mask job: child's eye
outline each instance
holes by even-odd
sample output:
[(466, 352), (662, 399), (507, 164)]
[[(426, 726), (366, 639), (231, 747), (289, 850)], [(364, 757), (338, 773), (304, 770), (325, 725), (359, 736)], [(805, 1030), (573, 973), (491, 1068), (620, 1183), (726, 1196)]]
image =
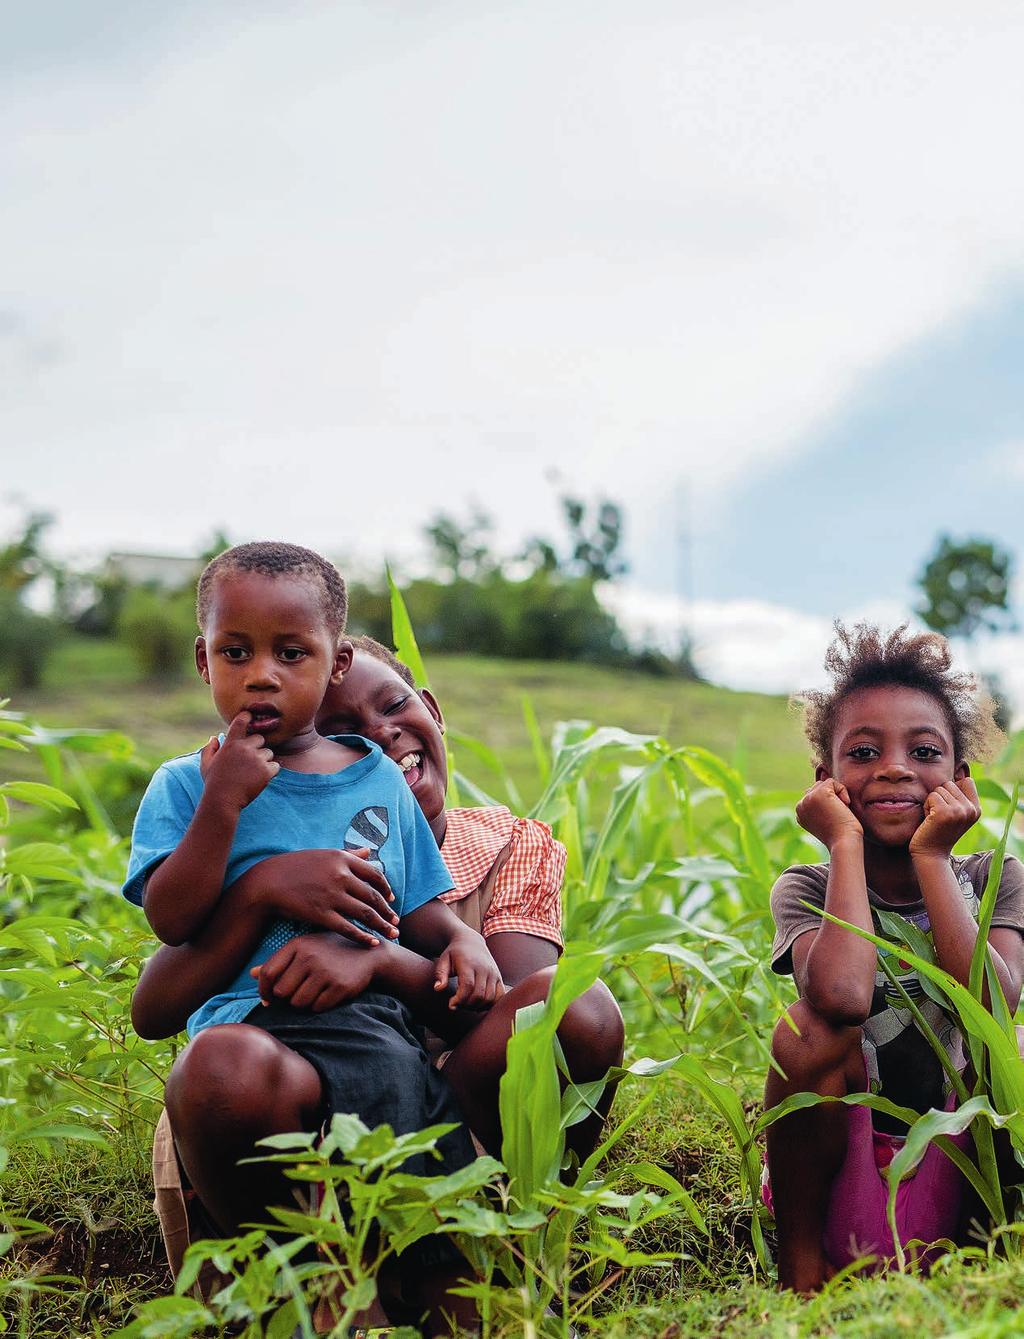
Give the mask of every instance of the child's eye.
[(860, 761), (866, 761), (874, 758), (878, 756), (878, 750), (873, 746), (865, 744), (855, 746), (848, 751), (848, 756), (853, 759)]
[(408, 700), (408, 695), (404, 695), (391, 703), (384, 708), (384, 714), (391, 714), (399, 710), (405, 705)]
[(916, 747), (911, 751), (913, 757), (919, 760), (929, 761), (941, 756), (941, 750), (932, 745), (921, 745)]
[(306, 652), (303, 648), (295, 647), (287, 647), (282, 649), (279, 653), (280, 658), (287, 663), (294, 663), (302, 659), (306, 656)]
[(246, 649), (240, 646), (228, 646), (221, 649), (221, 655), (227, 660), (234, 663), (240, 663), (244, 661), (248, 658), (248, 653)]

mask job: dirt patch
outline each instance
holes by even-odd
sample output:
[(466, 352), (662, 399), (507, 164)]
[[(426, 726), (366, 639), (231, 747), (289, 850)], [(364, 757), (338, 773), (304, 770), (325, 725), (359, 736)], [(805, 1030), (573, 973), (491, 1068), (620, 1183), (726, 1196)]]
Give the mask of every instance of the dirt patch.
[(82, 1221), (62, 1224), (48, 1235), (21, 1243), (13, 1256), (21, 1271), (36, 1277), (44, 1275), (62, 1275), (80, 1279), (87, 1289), (111, 1279), (132, 1280), (133, 1286), (142, 1287), (154, 1294), (170, 1291), (173, 1285), (159, 1235), (100, 1222), (92, 1232)]

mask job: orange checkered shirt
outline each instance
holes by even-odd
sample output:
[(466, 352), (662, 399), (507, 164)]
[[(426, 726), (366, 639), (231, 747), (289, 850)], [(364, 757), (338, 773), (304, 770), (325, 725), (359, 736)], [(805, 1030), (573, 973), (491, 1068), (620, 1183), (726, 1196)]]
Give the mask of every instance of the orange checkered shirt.
[(481, 883), (501, 851), (511, 842), (510, 855), (494, 880), (493, 896), (483, 920), (482, 931), (485, 938), (498, 933), (513, 932), (532, 934), (561, 946), (561, 888), (566, 862), (566, 848), (552, 836), (550, 828), (539, 820), (516, 817), (503, 805), (483, 808), (455, 808), (447, 811), (447, 824), (441, 854), (453, 879), (454, 889), (440, 895), (443, 902), (454, 903), (471, 894)]

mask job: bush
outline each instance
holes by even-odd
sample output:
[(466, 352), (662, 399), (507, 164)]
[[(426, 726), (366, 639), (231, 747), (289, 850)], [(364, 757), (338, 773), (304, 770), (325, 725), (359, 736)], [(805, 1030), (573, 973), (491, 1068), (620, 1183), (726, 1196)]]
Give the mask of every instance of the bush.
[(168, 679), (184, 676), (193, 664), (193, 649), (196, 633), (194, 609), (191, 594), (177, 593), (172, 595), (147, 587), (137, 587), (127, 594), (118, 619), (118, 634), (137, 662), (143, 674), (148, 677)]
[(40, 682), (45, 664), (59, 637), (59, 627), (54, 621), (27, 608), (14, 593), (0, 591), (0, 687), (4, 696), (12, 689), (35, 687)]
[[(624, 639), (614, 619), (597, 601), (592, 582), (585, 578), (568, 578), (558, 573), (540, 570), (521, 580), (512, 580), (496, 571), (475, 582), (462, 577), (446, 583), (419, 579), (405, 588), (406, 603), (417, 630), (417, 639), (424, 651), (450, 651), (522, 659), (575, 660), (607, 664), (623, 664), (629, 661)], [(361, 584), (350, 591), (353, 631), (365, 632), (390, 645), (391, 627), (389, 596)]]

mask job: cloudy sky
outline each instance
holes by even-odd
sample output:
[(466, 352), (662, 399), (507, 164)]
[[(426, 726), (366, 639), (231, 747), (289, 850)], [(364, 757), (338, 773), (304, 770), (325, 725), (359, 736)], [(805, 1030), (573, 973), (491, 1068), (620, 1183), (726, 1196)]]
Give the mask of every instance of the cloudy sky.
[[(1024, 114), (1024, 12), (1018, 4), (863, 3), (854, 10), (793, 0), (644, 3), (262, 3), (38, 0), (6, 10), (0, 24), (0, 248), (0, 435), (6, 522), (24, 505), (55, 511), (54, 548), (85, 557), (116, 547), (191, 553), (220, 526), (235, 540), (272, 534), (318, 546), (355, 565), (387, 556), (414, 563), (422, 524), (441, 508), (491, 510), (503, 545), (556, 530), (558, 489), (619, 499), (628, 515), (631, 591), (618, 596), (634, 626), (668, 627), (685, 610), (708, 670), (730, 682), (786, 689), (812, 672), (833, 615), (899, 617), (937, 532), (982, 533), (1016, 547), (1024, 505), (1024, 182), (1016, 139)], [(988, 652), (1024, 690), (1024, 648), (1010, 638)]]

